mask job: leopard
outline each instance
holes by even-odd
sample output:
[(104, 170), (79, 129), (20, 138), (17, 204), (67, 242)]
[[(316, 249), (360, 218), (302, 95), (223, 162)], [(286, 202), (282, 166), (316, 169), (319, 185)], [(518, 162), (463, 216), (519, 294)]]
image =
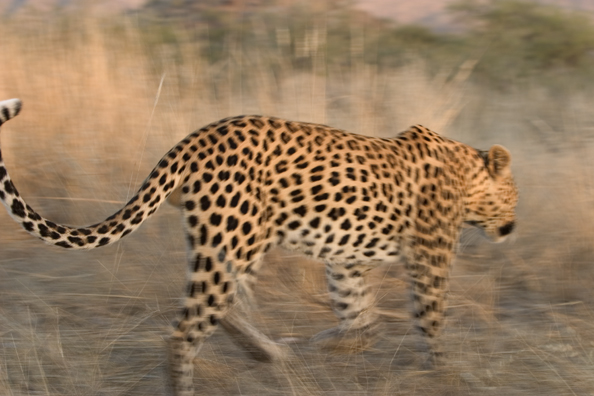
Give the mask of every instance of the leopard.
[[(175, 396), (193, 396), (194, 361), (202, 344), (220, 325), (264, 361), (284, 358), (283, 344), (268, 337), (251, 325), (241, 301), (249, 299), (265, 254), (275, 247), (299, 253), (324, 264), (332, 310), (338, 318), (338, 325), (313, 337), (313, 341), (332, 346), (350, 338), (371, 339), (379, 321), (369, 271), (383, 264), (402, 263), (410, 286), (412, 319), (424, 346), (432, 359), (442, 355), (439, 339), (444, 325), (451, 266), (462, 227), (474, 226), (493, 242), (502, 242), (516, 227), (515, 211), (519, 196), (511, 169), (511, 153), (500, 144), (483, 151), (442, 136), (418, 124), (390, 139), (361, 135), (324, 125), (256, 115), (223, 118), (189, 134), (161, 158), (132, 198), (123, 207), (101, 222), (83, 227), (58, 224), (41, 216), (22, 198), (9, 175), (0, 150), (0, 199), (11, 217), (29, 233), (51, 245), (68, 249), (92, 249), (113, 244), (137, 229), (166, 201), (181, 209), (188, 253), (187, 281), (182, 306), (168, 341), (168, 380)], [(0, 125), (18, 115), (23, 105), (18, 98), (0, 102)]]

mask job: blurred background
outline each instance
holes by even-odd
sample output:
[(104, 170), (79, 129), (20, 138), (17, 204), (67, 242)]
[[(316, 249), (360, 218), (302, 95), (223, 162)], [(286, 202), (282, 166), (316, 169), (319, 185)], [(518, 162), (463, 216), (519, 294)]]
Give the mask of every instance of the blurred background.
[[(252, 320), (271, 337), (295, 338), (289, 361), (269, 365), (252, 361), (220, 330), (205, 344), (196, 363), (197, 395), (512, 395), (593, 395), (594, 387), (593, 243), (594, 239), (594, 1), (446, 0), (324, 0), (105, 0), (0, 0), (0, 99), (19, 97), (25, 102), (21, 116), (2, 127), (3, 156), (15, 183), (29, 204), (53, 221), (76, 225), (96, 224), (129, 199), (161, 156), (188, 133), (225, 116), (252, 113), (323, 123), (361, 134), (390, 137), (418, 122), (445, 135), (484, 150), (497, 143), (510, 149), (521, 198), (518, 210), (518, 230), (512, 241), (493, 246), (470, 229), (464, 231), (453, 270), (448, 323), (443, 338), (448, 363), (433, 371), (422, 371), (416, 336), (409, 321), (406, 279), (399, 263), (374, 270), (378, 307), (386, 324), (385, 336), (370, 351), (344, 356), (321, 351), (306, 342), (309, 337), (337, 323), (328, 302), (322, 264), (278, 251), (270, 254), (258, 285), (258, 308)], [(147, 224), (118, 244), (89, 252), (69, 252), (43, 245), (22, 231), (4, 211), (0, 211), (0, 395), (162, 395), (165, 375), (165, 339), (184, 290), (185, 246), (179, 211), (165, 204)]]

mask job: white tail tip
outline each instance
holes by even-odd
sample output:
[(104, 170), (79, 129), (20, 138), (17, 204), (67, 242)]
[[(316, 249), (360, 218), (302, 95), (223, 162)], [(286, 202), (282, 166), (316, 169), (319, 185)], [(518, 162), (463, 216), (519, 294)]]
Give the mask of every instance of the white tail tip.
[(0, 125), (14, 117), (19, 114), (22, 106), (22, 103), (20, 99), (10, 99), (8, 100), (0, 101)]

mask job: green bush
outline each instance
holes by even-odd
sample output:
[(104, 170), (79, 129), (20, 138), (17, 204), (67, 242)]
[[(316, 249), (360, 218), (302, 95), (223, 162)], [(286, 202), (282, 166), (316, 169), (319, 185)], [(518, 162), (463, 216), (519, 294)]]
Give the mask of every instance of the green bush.
[(473, 0), (464, 0), (451, 6), (450, 11), (459, 18), (467, 30), (465, 35), (470, 45), (475, 48), (481, 59), (478, 68), (492, 77), (511, 79), (546, 72), (574, 71), (592, 64), (591, 52), (594, 48), (594, 26), (585, 15), (573, 12), (564, 11), (559, 8), (520, 0), (492, 0), (486, 3)]

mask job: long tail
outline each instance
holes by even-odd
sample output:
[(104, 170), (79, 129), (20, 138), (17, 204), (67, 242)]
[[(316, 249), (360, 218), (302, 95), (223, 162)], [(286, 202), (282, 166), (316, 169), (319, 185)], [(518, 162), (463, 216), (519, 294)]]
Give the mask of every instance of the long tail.
[[(165, 155), (151, 173), (135, 196), (121, 209), (100, 223), (86, 227), (74, 227), (57, 224), (46, 219), (33, 210), (23, 199), (12, 182), (3, 160), (0, 145), (0, 199), (10, 214), (26, 231), (48, 243), (65, 248), (82, 249), (90, 249), (114, 243), (135, 230), (148, 218), (153, 214), (166, 199), (181, 183), (186, 171), (185, 161), (191, 153), (184, 152), (187, 146), (179, 144)], [(0, 102), (0, 125), (19, 114), (21, 107), (21, 101), (16, 98)]]

